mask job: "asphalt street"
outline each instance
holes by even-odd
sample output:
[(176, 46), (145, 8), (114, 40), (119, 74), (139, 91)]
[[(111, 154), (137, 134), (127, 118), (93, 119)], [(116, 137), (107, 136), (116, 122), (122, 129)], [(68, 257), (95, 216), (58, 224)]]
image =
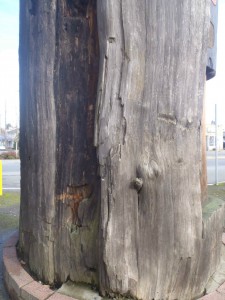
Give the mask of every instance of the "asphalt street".
[[(216, 160), (215, 159), (215, 151), (211, 151), (207, 152), (207, 170), (208, 180), (208, 184), (215, 184), (215, 168), (216, 170), (215, 164)], [(218, 182), (225, 182), (225, 151), (219, 151), (218, 154)]]
[(2, 160), (3, 178), (3, 190), (20, 190), (20, 160)]
[[(19, 190), (20, 188), (20, 160), (2, 160), (3, 170), (3, 189), (6, 190)], [(214, 184), (215, 182), (215, 151), (211, 151), (207, 152), (207, 166), (208, 180), (208, 184)], [(225, 151), (224, 150), (218, 152), (218, 182), (225, 182)]]

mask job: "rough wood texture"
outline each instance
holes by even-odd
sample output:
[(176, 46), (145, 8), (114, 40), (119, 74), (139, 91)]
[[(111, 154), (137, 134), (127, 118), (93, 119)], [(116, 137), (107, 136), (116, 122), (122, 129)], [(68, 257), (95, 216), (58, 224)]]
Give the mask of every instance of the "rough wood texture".
[(98, 280), (97, 273), (98, 263), (98, 232), (99, 192), (97, 172), (97, 159), (93, 141), (94, 137), (94, 124), (99, 61), (96, 6), (96, 0), (74, 1), (58, 1), (56, 22), (57, 36), (56, 40), (57, 50), (55, 61), (55, 93), (57, 126), (56, 131), (56, 143), (57, 147), (56, 158), (56, 196), (59, 200), (57, 205), (55, 225), (58, 233), (55, 240), (55, 274), (57, 281), (62, 282), (69, 278), (72, 280), (97, 284)]
[(207, 149), (206, 148), (206, 116), (205, 101), (206, 91), (204, 88), (203, 107), (202, 118), (201, 122), (202, 130), (202, 148), (201, 161), (202, 165), (201, 170), (201, 185), (202, 203), (204, 203), (207, 199), (207, 188), (208, 184), (207, 171), (207, 157), (206, 153)]
[(214, 271), (220, 260), (220, 238), (223, 224), (224, 208), (219, 209), (206, 221), (202, 218), (201, 189), (201, 144), (202, 128), (201, 124), (209, 16), (209, 2), (205, 0), (165, 0), (49, 0), (29, 1), (21, 0), (20, 33), (20, 86), (21, 108), (21, 214), (19, 247), (24, 259), (39, 279), (52, 283), (61, 283), (67, 280), (97, 284), (102, 295), (113, 295), (121, 294), (145, 300), (188, 300), (202, 293), (209, 277)]
[(41, 279), (51, 283), (63, 282), (69, 279), (97, 284), (98, 229), (99, 195), (96, 151), (94, 147), (94, 124), (98, 74), (98, 64), (99, 60), (96, 9), (96, 1), (69, 1), (64, 0), (38, 1), (27, 1), (21, 0), (20, 31), (20, 68), (21, 112), (21, 174), (22, 178), (21, 187), (21, 201), (20, 246), (22, 252), (32, 271)]
[[(100, 288), (102, 293), (111, 291), (134, 296), (143, 299), (192, 299), (196, 271), (199, 267), (200, 250), (202, 243), (202, 216), (200, 179), (201, 167), (201, 124), (207, 42), (208, 14), (209, 2), (204, 0), (198, 1), (169, 1), (103, 0), (98, 2), (100, 53), (100, 72), (95, 141), (98, 151), (99, 163), (101, 167), (101, 259)], [(133, 185), (135, 178), (143, 179), (143, 187), (138, 191)], [(203, 283), (207, 272), (199, 278)], [(200, 285), (198, 293), (202, 292)]]
[(53, 254), (53, 233), (52, 222), (55, 216), (55, 202), (54, 198), (55, 182), (55, 159), (56, 145), (55, 141), (56, 129), (54, 88), (55, 42), (55, 31), (56, 5), (55, 1), (41, 2), (24, 0), (20, 2), (20, 116), (20, 142), (22, 146), (20, 150), (21, 162), (21, 200), (20, 223), (20, 246), (23, 252), (24, 257), (29, 263), (31, 269), (38, 277), (48, 281), (48, 275), (51, 281), (54, 273)]

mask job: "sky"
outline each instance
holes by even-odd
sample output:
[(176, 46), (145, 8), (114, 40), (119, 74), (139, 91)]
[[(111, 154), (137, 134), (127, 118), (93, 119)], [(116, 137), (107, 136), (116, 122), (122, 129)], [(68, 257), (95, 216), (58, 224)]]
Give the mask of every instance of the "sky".
[[(1, 128), (5, 128), (5, 114), (6, 116), (6, 124), (10, 123), (10, 124), (14, 126), (18, 125), (19, 119), (19, 82), (18, 54), (19, 32), (19, 0), (0, 0), (0, 124)], [(6, 107), (6, 113), (4, 112)]]
[(218, 21), (217, 44), (217, 64), (216, 75), (212, 80), (207, 81), (206, 86), (206, 118), (208, 124), (215, 120), (215, 104), (217, 104), (218, 118), (218, 124), (223, 124), (225, 129), (225, 31), (224, 33), (225, 27), (225, 0), (219, 0), (218, 5), (219, 10), (218, 11)]
[[(19, 79), (18, 54), (19, 32), (19, 0), (0, 0), (0, 127), (3, 128), (9, 123), (14, 126), (19, 126)], [(218, 112), (218, 123), (225, 125), (225, 46), (225, 39), (223, 31), (225, 27), (225, 0), (219, 0), (219, 9), (217, 43), (218, 48), (217, 53), (217, 74), (215, 78), (207, 81), (206, 88), (206, 120), (208, 124), (215, 119), (215, 103), (217, 104)]]

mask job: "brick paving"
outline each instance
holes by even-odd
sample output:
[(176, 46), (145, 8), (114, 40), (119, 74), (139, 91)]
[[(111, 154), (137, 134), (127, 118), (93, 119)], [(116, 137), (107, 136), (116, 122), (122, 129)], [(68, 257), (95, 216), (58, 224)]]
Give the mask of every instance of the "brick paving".
[(22, 287), (20, 293), (21, 291), (21, 297), (24, 299), (28, 299), (32, 297), (35, 299), (46, 300), (44, 299), (49, 299), (50, 296), (54, 294), (54, 291), (49, 288), (49, 286), (45, 285), (43, 285), (35, 281), (33, 281), (28, 284)]

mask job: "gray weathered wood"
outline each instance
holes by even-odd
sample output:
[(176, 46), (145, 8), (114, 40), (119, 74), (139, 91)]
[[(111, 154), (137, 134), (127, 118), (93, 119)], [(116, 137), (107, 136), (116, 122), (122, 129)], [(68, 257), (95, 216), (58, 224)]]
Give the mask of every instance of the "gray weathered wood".
[[(205, 62), (207, 43), (208, 1), (150, 1), (120, 0), (98, 1), (100, 53), (100, 72), (97, 116), (96, 121), (96, 143), (101, 171), (101, 259), (100, 287), (102, 293), (110, 291), (127, 294), (143, 299), (190, 299), (192, 295), (191, 291), (198, 263), (202, 238), (202, 218), (200, 178), (201, 166), (201, 125), (203, 93), (205, 78)], [(135, 178), (142, 178), (143, 186), (139, 192), (132, 186)]]
[(206, 221), (202, 218), (201, 161), (202, 111), (209, 18), (209, 0), (159, 0), (51, 0), (27, 1), (21, 0), (20, 31), (21, 164), (21, 213), (19, 250), (30, 269), (39, 279), (52, 284), (60, 284), (69, 279), (76, 282), (84, 282), (96, 285), (102, 295), (124, 295), (145, 300), (173, 299), (188, 300), (201, 294), (209, 277), (214, 271), (220, 260), (220, 236), (223, 226), (224, 208), (220, 209)]
[(97, 284), (98, 231), (99, 193), (99, 179), (97, 175), (97, 158), (93, 140), (94, 134), (94, 123), (98, 73), (98, 43), (96, 9), (96, 1), (27, 1), (21, 0), (20, 7), (20, 65), (21, 131), (21, 199), (20, 247), (25, 259), (29, 264), (31, 271), (41, 279), (52, 284), (64, 282), (68, 279)]

